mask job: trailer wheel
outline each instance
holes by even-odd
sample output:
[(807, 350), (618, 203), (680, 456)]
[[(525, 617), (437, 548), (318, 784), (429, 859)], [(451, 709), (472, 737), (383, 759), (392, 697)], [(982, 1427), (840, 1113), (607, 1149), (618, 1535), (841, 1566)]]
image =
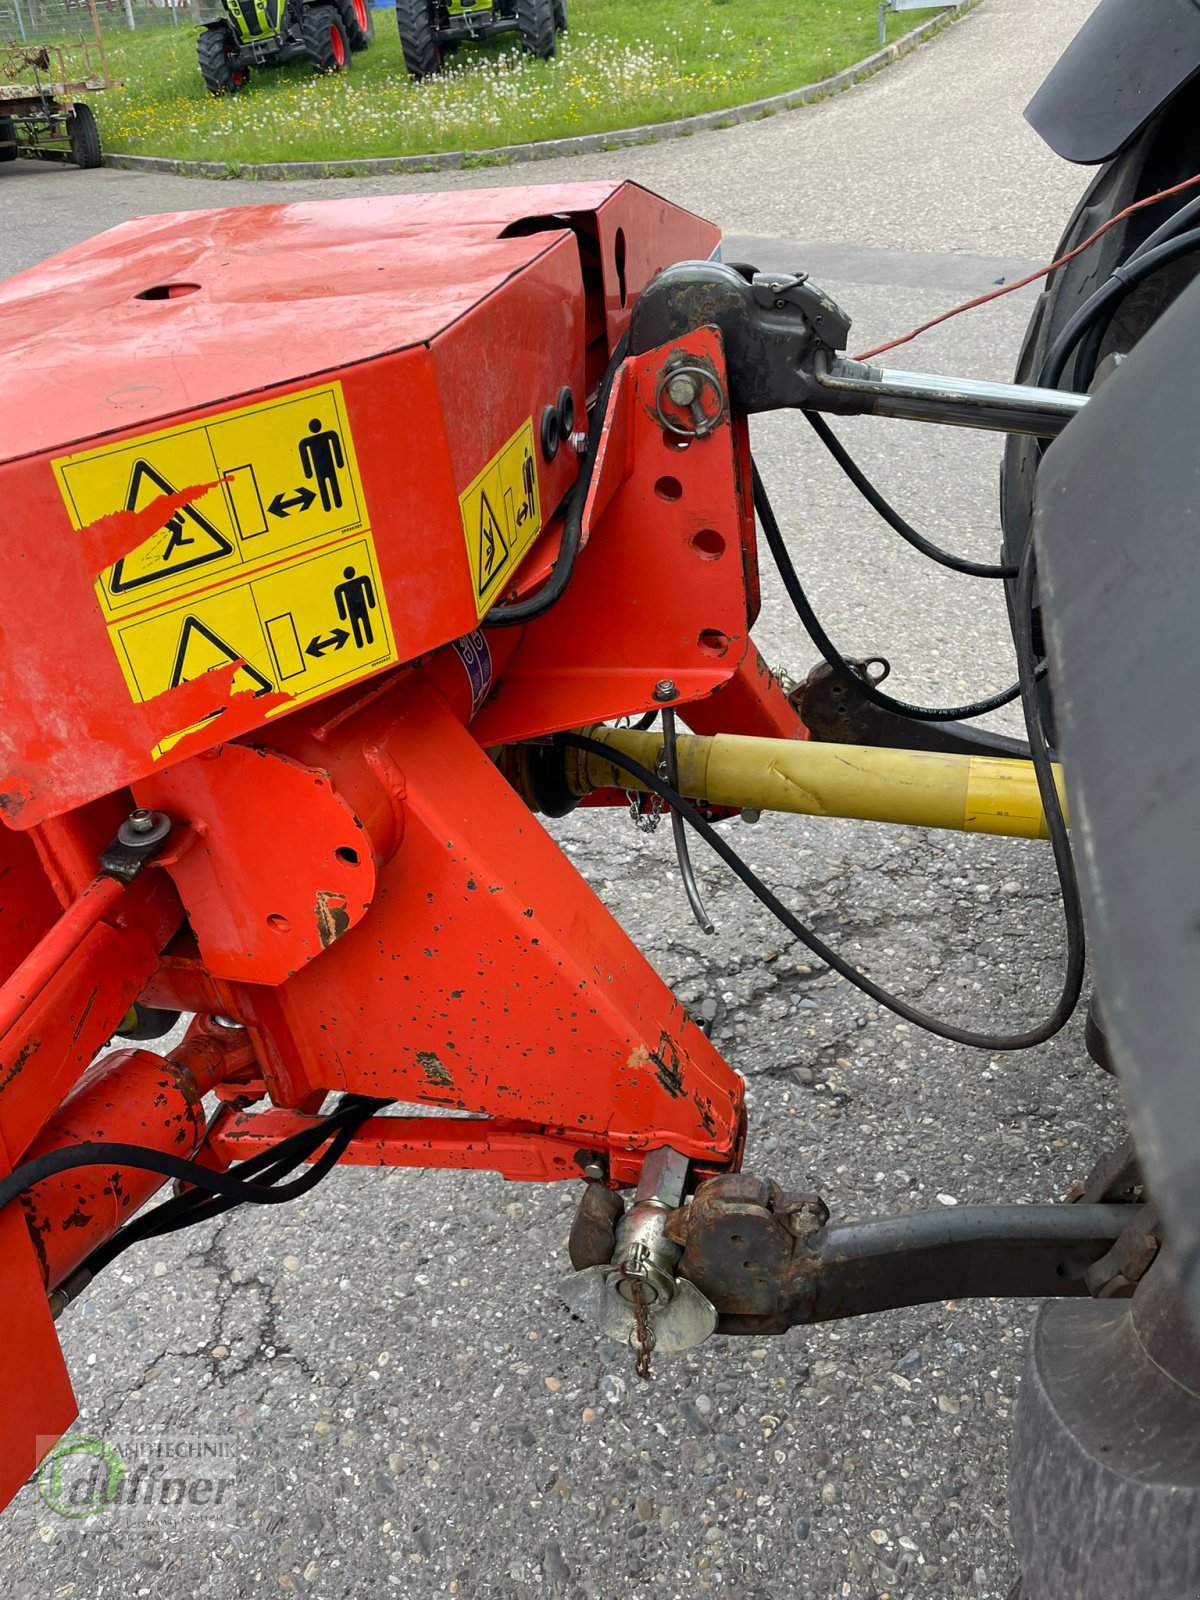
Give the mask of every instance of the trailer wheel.
[(555, 17), (554, 0), (516, 0), (516, 14), (519, 34), (522, 45), (526, 52), (539, 59), (552, 59), (556, 52)]
[(343, 72), (349, 69), (351, 50), (345, 26), (339, 11), (334, 5), (308, 5), (303, 9), (301, 25), (305, 49), (314, 71), (321, 74)]
[(92, 169), (101, 165), (102, 155), (100, 135), (94, 114), (89, 105), (81, 102), (74, 107), (67, 119), (68, 134), (72, 158), (77, 166), (83, 169)]
[(396, 0), (396, 16), (399, 35), (406, 68), (414, 79), (422, 79), (440, 71), (443, 63), (443, 51), (436, 39), (429, 0)]
[(568, 31), (568, 0), (553, 0), (554, 25), (556, 32), (561, 33)]
[(236, 94), (249, 84), (250, 70), (238, 62), (238, 46), (231, 29), (225, 23), (202, 30), (197, 42), (197, 54), (200, 73), (210, 94), (217, 97)]
[(19, 152), (15, 122), (10, 118), (0, 118), (0, 162), (4, 162), (16, 160)]
[(336, 6), (342, 21), (351, 51), (358, 52), (367, 49), (374, 37), (374, 20), (369, 0), (336, 0)]

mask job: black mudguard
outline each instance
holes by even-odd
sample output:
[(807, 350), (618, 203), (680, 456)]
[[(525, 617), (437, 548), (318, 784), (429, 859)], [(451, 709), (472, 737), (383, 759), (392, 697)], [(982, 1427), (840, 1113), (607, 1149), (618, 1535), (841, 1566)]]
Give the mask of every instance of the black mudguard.
[(1200, 0), (1102, 0), (1026, 108), (1026, 119), (1047, 144), (1062, 158), (1081, 164), (1095, 164), (1109, 160), (1126, 148), (1191, 79), (1200, 73)]

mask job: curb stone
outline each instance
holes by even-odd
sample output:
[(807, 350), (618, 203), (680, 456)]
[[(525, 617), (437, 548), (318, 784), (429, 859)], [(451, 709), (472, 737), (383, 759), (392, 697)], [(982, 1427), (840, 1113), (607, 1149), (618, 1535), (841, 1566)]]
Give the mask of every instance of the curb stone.
[(604, 132), (482, 149), (352, 160), (238, 163), (105, 153), (102, 164), (116, 169), (200, 177), (260, 180), (349, 177), (475, 169), (604, 152), (724, 129), (777, 114), (841, 93), (901, 58), (981, 4), (983, 0), (958, 0), (940, 13), (888, 45), (831, 76), (793, 90), (727, 108), (678, 119)]

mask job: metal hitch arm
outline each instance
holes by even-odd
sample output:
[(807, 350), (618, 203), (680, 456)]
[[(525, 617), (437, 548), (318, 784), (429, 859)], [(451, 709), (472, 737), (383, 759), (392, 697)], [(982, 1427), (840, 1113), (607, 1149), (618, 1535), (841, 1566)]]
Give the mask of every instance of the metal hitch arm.
[[(774, 1182), (745, 1173), (714, 1176), (700, 1183), (691, 1202), (660, 1218), (657, 1236), (670, 1255), (662, 1264), (675, 1289), (689, 1295), (682, 1337), (660, 1340), (663, 1350), (688, 1348), (712, 1331), (727, 1334), (778, 1334), (797, 1326), (952, 1299), (1003, 1297), (1053, 1297), (1122, 1294), (1127, 1290), (1105, 1266), (1119, 1240), (1135, 1237), (1150, 1208), (1132, 1203), (1076, 1203), (960, 1206), (830, 1226), (828, 1209), (818, 1195), (785, 1192)], [(622, 1271), (622, 1253), (636, 1206), (622, 1218), (596, 1203), (609, 1192), (589, 1184), (572, 1237), (572, 1261), (579, 1276), (564, 1287), (568, 1303), (609, 1337), (621, 1338), (633, 1325), (610, 1290)], [(692, 1303), (707, 1307), (706, 1319), (697, 1319)]]
[(1054, 438), (1087, 403), (1088, 396), (1072, 392), (884, 369), (844, 356), (851, 321), (841, 307), (802, 273), (745, 273), (720, 262), (681, 262), (664, 270), (641, 292), (630, 323), (630, 354), (636, 354), (671, 343), (704, 326), (716, 326), (723, 338), (732, 410), (743, 415), (789, 407), (848, 415), (874, 415)]

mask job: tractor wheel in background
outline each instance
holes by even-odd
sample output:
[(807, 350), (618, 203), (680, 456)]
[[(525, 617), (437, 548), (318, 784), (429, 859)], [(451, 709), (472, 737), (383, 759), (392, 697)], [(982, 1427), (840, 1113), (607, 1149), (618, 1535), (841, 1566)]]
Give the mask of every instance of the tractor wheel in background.
[(197, 57), (202, 78), (210, 94), (217, 97), (238, 93), (249, 84), (250, 70), (238, 63), (238, 45), (231, 29), (225, 23), (204, 29), (197, 40)]
[[(1200, 106), (1200, 84), (1193, 84), (1128, 148), (1098, 171), (1073, 213), (1056, 253), (1061, 256), (1077, 247), (1100, 226), (1136, 200), (1171, 187), (1196, 171), (1200, 150), (1196, 119)], [(1188, 192), (1135, 214), (1105, 234), (1093, 246), (1049, 274), (1028, 325), (1016, 374), (1016, 382), (1036, 384), (1053, 340), (1083, 303), (1158, 225), (1193, 197)], [(1165, 268), (1134, 290), (1107, 323), (1102, 340), (1091, 353), (1097, 362), (1112, 353), (1127, 354), (1200, 270), (1194, 252)], [(1001, 477), (1002, 552), (1005, 562), (1019, 563), (1032, 527), (1037, 469), (1043, 452), (1036, 439), (1015, 434), (1008, 439)], [(1037, 686), (1043, 724), (1052, 744), (1054, 739), (1051, 680), (1047, 676)], [(1035, 610), (1035, 640), (1041, 641), (1040, 607)], [(1068, 363), (1063, 385), (1072, 384), (1073, 363)]]
[(366, 49), (374, 38), (374, 20), (369, 0), (335, 0), (336, 7), (341, 17), (351, 51), (358, 52)]
[(554, 0), (516, 0), (516, 16), (521, 44), (526, 52), (539, 59), (552, 59), (556, 52)]
[(90, 106), (82, 102), (75, 105), (66, 122), (72, 159), (80, 169), (91, 169), (101, 166), (102, 155), (100, 135), (94, 114)]
[(313, 70), (320, 74), (343, 72), (350, 68), (351, 50), (346, 30), (340, 12), (334, 5), (305, 5), (301, 18), (301, 29), (305, 50)]
[(443, 62), (443, 51), (436, 39), (429, 0), (396, 0), (396, 18), (405, 65), (412, 77), (421, 79), (440, 72)]
[(568, 17), (567, 0), (552, 0), (555, 30), (559, 33), (565, 33), (568, 29)]
[(17, 135), (14, 121), (10, 118), (0, 118), (0, 163), (16, 160), (18, 155)]

